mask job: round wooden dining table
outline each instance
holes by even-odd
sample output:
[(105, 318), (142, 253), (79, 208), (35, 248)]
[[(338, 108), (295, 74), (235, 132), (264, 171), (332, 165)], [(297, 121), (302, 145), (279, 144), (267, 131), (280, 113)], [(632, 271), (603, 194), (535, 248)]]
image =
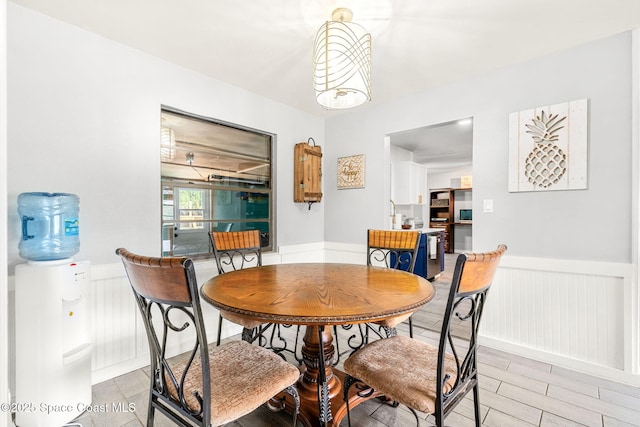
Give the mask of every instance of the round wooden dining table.
[(271, 265), (238, 270), (213, 277), (201, 287), (201, 297), (221, 311), (263, 322), (299, 325), (306, 325), (302, 349), (303, 363), (302, 372), (297, 384), (301, 402), (299, 419), (307, 426), (337, 425), (344, 414), (341, 380), (344, 374), (330, 365), (334, 355), (333, 339), (330, 328), (325, 326), (363, 323), (386, 319), (413, 312), (432, 299), (435, 292), (432, 284), (420, 276), (394, 269), (353, 264), (323, 263), (300, 263)]

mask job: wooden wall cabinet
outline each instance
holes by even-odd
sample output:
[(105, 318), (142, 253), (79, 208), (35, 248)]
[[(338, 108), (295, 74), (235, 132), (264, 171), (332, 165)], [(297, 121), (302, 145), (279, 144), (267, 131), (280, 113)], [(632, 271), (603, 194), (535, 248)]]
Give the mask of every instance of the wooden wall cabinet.
[(309, 203), (309, 209), (312, 203), (320, 202), (322, 198), (322, 154), (321, 147), (316, 145), (311, 145), (307, 142), (302, 142), (295, 145), (294, 150), (294, 202), (300, 202)]

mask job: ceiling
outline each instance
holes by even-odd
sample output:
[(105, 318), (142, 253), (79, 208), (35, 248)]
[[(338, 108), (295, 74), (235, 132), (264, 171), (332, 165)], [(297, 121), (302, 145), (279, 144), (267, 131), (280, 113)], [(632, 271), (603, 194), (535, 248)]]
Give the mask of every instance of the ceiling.
[[(164, 0), (9, 0), (15, 3), (30, 8), (192, 70), (315, 115), (329, 117), (349, 110), (326, 111), (316, 103), (312, 87), (312, 49), (315, 33), (336, 7), (347, 7), (353, 10), (353, 21), (363, 25), (372, 35), (372, 105), (581, 44), (640, 26), (640, 0), (250, 0), (192, 0), (186, 1)], [(392, 136), (392, 143), (405, 147), (415, 146), (414, 160), (447, 168), (471, 162), (471, 126), (466, 130), (452, 123), (447, 125), (414, 130)]]
[(9, 0), (179, 65), (313, 114), (324, 116), (342, 113), (338, 111), (325, 111), (316, 103), (312, 88), (312, 47), (315, 32), (337, 6), (352, 8), (354, 20), (372, 33), (372, 105), (510, 64), (523, 61), (640, 26), (640, 0), (250, 0)]
[(172, 130), (174, 139), (171, 144), (166, 144), (161, 135), (162, 176), (197, 181), (217, 182), (223, 178), (238, 178), (246, 182), (261, 184), (270, 181), (271, 136), (216, 123), (203, 119), (170, 111), (163, 110), (161, 116), (161, 126), (163, 130)]
[(472, 165), (473, 133), (473, 118), (467, 118), (459, 120), (405, 131), (390, 135), (390, 143), (403, 148), (413, 153), (412, 160), (417, 163), (424, 164), (430, 173), (440, 173)]

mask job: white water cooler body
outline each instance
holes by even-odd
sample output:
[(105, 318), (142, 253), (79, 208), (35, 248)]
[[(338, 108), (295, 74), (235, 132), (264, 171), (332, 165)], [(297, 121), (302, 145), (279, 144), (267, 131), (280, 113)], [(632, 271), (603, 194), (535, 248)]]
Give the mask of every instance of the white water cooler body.
[(88, 292), (90, 279), (90, 265), (88, 261), (75, 261), (69, 258), (55, 261), (30, 261), (26, 264), (17, 265), (15, 272), (16, 363), (16, 407), (21, 409), (16, 412), (16, 426), (21, 427), (57, 427), (68, 423), (80, 415), (91, 402), (91, 334)]

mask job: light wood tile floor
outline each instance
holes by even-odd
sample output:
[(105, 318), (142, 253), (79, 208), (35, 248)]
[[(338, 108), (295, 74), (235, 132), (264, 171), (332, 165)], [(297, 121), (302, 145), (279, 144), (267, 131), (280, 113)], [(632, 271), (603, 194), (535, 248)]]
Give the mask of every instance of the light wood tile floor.
[[(480, 393), (482, 425), (489, 427), (517, 427), (522, 426), (557, 427), (589, 426), (598, 427), (617, 427), (640, 426), (640, 389), (587, 375), (481, 346), (479, 351)], [(147, 369), (140, 369), (93, 386), (93, 404), (108, 407), (108, 411), (83, 414), (77, 421), (84, 427), (129, 427), (145, 425), (148, 399), (149, 374)], [(352, 427), (402, 427), (415, 425), (415, 419), (407, 409), (401, 406), (397, 408), (372, 400), (352, 410)], [(435, 282), (438, 297), (414, 316), (414, 338), (436, 343), (446, 292), (446, 279)], [(291, 420), (287, 414), (271, 412), (263, 407), (228, 426), (237, 427), (291, 426)], [(447, 426), (458, 427), (473, 426), (473, 402), (467, 397), (447, 419)], [(156, 411), (156, 426), (161, 427), (174, 425)], [(346, 331), (338, 331), (342, 349), (346, 348)], [(114, 404), (133, 409), (129, 412), (111, 410)], [(434, 425), (430, 416), (420, 422), (422, 426)], [(405, 324), (399, 326), (399, 334), (408, 334), (408, 329)], [(454, 264), (448, 259), (448, 265)]]
[[(535, 426), (546, 427), (569, 426), (617, 427), (640, 426), (640, 389), (609, 381), (488, 348), (481, 347), (479, 352), (480, 396), (483, 426), (498, 427)], [(106, 412), (86, 413), (77, 420), (84, 427), (129, 427), (145, 425), (147, 410), (149, 378), (147, 369), (140, 369), (93, 386), (93, 404), (111, 408)], [(394, 408), (376, 401), (370, 401), (352, 410), (352, 426), (388, 427), (416, 425), (413, 415), (403, 407)], [(228, 426), (237, 427), (291, 426), (290, 418), (287, 414), (270, 412), (267, 408), (261, 408)], [(447, 426), (464, 427), (474, 425), (472, 399), (466, 398), (447, 419)], [(437, 337), (435, 333), (417, 328), (417, 338), (433, 342)], [(162, 427), (174, 425), (156, 411), (156, 426)], [(129, 408), (135, 409), (130, 412), (118, 412), (111, 410), (114, 404)], [(421, 426), (434, 425), (428, 416)], [(346, 426), (346, 419), (341, 425)]]

